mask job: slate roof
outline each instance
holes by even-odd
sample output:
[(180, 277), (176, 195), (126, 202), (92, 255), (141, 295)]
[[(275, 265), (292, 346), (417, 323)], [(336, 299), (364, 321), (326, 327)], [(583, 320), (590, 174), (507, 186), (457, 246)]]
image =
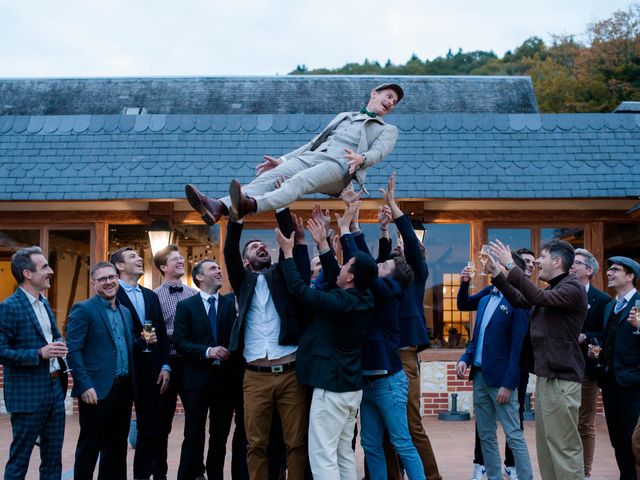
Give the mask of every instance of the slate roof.
[[(195, 182), (211, 195), (223, 196), (231, 179), (236, 178), (245, 183), (254, 178), (254, 167), (265, 153), (277, 155), (286, 153), (306, 141), (331, 119), (331, 115), (148, 115), (136, 116), (100, 115), (80, 116), (0, 116), (0, 200), (182, 199), (184, 183)], [(640, 114), (477, 114), (389, 115), (388, 121), (398, 126), (400, 134), (395, 150), (384, 162), (369, 171), (367, 186), (373, 197), (378, 197), (377, 188), (385, 185), (388, 175), (395, 170), (398, 174), (398, 198), (583, 198), (640, 196)]]
[(44, 115), (121, 114), (125, 107), (144, 107), (149, 114), (330, 114), (359, 108), (366, 103), (370, 90), (381, 83), (396, 82), (402, 85), (407, 94), (396, 110), (398, 114), (455, 112), (482, 113), (535, 113), (539, 111), (530, 77), (454, 76), (275, 76), (268, 77), (232, 76), (227, 77), (119, 78), (41, 79), (0, 79), (0, 115)]

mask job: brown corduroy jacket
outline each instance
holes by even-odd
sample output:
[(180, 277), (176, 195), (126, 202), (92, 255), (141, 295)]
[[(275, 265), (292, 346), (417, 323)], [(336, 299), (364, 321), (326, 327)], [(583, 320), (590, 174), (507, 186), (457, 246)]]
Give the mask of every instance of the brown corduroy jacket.
[(534, 364), (529, 366), (529, 371), (540, 377), (555, 378), (581, 383), (584, 375), (585, 363), (578, 342), (578, 338), (587, 314), (587, 295), (584, 287), (569, 274), (555, 283), (552, 279), (551, 286), (542, 290), (530, 280), (517, 265), (505, 276), (501, 273), (491, 281), (514, 307), (531, 308), (529, 319), (529, 332)]

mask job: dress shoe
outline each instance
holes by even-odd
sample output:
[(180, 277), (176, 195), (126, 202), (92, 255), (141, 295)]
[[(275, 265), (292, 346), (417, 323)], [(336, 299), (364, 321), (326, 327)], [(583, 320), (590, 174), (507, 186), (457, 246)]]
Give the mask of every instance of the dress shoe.
[(257, 212), (257, 205), (255, 199), (247, 196), (242, 193), (240, 183), (236, 180), (232, 180), (229, 187), (229, 193), (231, 200), (231, 208), (237, 219), (241, 219), (248, 214)]
[(185, 185), (185, 192), (187, 199), (194, 210), (198, 212), (203, 220), (207, 225), (212, 226), (224, 215), (228, 215), (228, 209), (220, 200), (208, 197), (200, 192), (197, 187), (191, 184)]

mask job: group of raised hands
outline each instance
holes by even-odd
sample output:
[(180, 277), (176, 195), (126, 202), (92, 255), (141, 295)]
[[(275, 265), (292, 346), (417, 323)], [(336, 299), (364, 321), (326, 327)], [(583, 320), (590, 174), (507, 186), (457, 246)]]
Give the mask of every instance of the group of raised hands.
[[(331, 225), (331, 212), (327, 208), (323, 211), (319, 204), (314, 204), (310, 217), (306, 222), (306, 227), (320, 251), (328, 249), (330, 241), (334, 252), (338, 252), (340, 247), (340, 236), (349, 233), (356, 233), (360, 231), (359, 216), (362, 191), (356, 192), (351, 184), (339, 195), (346, 205), (343, 214), (334, 213), (338, 233), (334, 235)], [(391, 221), (403, 214), (395, 200), (395, 172), (391, 174), (386, 190), (382, 187), (380, 191), (386, 204), (378, 207), (377, 219), (383, 237), (388, 238), (388, 226)], [(275, 229), (277, 241), (285, 256), (291, 255), (295, 244), (305, 243), (304, 220), (292, 212), (294, 231), (289, 238), (285, 237), (279, 229)], [(276, 182), (276, 189), (284, 182), (285, 178), (278, 178)]]

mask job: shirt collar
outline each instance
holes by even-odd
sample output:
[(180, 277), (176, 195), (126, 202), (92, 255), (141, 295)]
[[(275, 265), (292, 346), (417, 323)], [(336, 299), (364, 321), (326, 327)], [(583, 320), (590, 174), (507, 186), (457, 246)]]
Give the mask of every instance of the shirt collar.
[(213, 297), (216, 299), (216, 303), (218, 302), (219, 298), (219, 292), (214, 293), (216, 294), (211, 295), (201, 290), (199, 293), (200, 293), (201, 297), (204, 301), (209, 301), (207, 300), (211, 297)]
[(558, 275), (552, 279), (547, 282), (552, 288), (556, 286), (559, 282), (568, 276), (570, 274), (567, 272), (559, 275)]
[[(98, 295), (96, 295), (96, 296), (105, 308), (113, 310), (111, 307), (111, 302), (108, 300)], [(116, 309), (117, 309), (120, 303), (118, 299), (116, 297), (115, 301)]]
[(119, 278), (119, 283), (122, 288), (128, 293), (134, 291), (141, 292), (141, 288), (140, 287), (136, 282), (136, 286), (132, 286), (125, 282), (120, 279)]
[(615, 300), (622, 301), (623, 299), (626, 300), (628, 303), (635, 294), (637, 290), (634, 288), (632, 288), (627, 294), (626, 293), (622, 299), (620, 299), (617, 295)]
[(34, 305), (38, 300), (42, 303), (44, 304), (46, 302), (46, 298), (42, 295), (40, 294), (38, 298), (37, 298), (32, 295), (22, 287), (19, 287), (27, 297), (27, 298), (32, 305)]

